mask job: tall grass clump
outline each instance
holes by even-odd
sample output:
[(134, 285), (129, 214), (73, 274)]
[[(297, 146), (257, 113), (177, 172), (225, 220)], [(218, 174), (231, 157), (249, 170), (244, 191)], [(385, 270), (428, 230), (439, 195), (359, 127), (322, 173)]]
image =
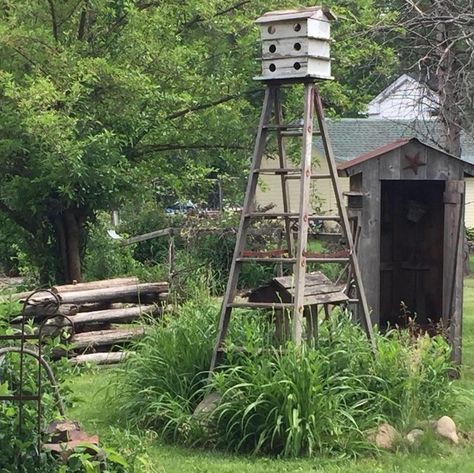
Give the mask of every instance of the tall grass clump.
[[(286, 457), (319, 455), (323, 454), (353, 456), (374, 448), (367, 440), (367, 432), (385, 420), (403, 430), (418, 422), (449, 412), (456, 399), (448, 375), (450, 369), (448, 345), (441, 337), (415, 339), (404, 333), (398, 332), (376, 336), (377, 354), (373, 354), (365, 334), (346, 314), (341, 314), (322, 324), (317, 343), (296, 347), (289, 343), (283, 348), (273, 347), (265, 317), (239, 313), (234, 317), (226, 357), (223, 363), (209, 380), (207, 371), (216, 334), (215, 329), (219, 306), (206, 295), (183, 304), (178, 313), (163, 320), (136, 347), (136, 353), (123, 368), (117, 391), (122, 413), (135, 424), (153, 429), (161, 434), (163, 439), (188, 445), (209, 447), (245, 453), (276, 455)], [(203, 417), (194, 413), (196, 407), (208, 393), (214, 393), (215, 409)], [(245, 351), (231, 349), (233, 344), (246, 347)]]
[(364, 332), (344, 315), (324, 324), (317, 345), (298, 348), (288, 344), (285, 350), (273, 350), (268, 353), (239, 354), (230, 359), (230, 363), (214, 376), (212, 386), (223, 397), (214, 414), (215, 439), (218, 446), (235, 451), (293, 456), (323, 454), (354, 455), (373, 448), (367, 441), (367, 431), (383, 421), (388, 421), (403, 429), (418, 420), (445, 413), (455, 402), (448, 374), (450, 368), (448, 346), (439, 336), (433, 339), (426, 337), (413, 340), (408, 336), (394, 332), (386, 336), (377, 336), (378, 353), (374, 357)]
[(116, 395), (120, 405), (120, 410), (124, 417), (133, 424), (152, 428), (163, 433), (166, 438), (175, 437), (177, 429), (192, 412), (199, 401), (199, 394), (203, 387), (207, 376), (215, 335), (215, 319), (218, 308), (214, 302), (208, 298), (189, 302), (181, 307), (179, 317), (174, 314), (168, 315), (149, 329), (146, 336), (134, 347), (135, 353), (127, 362), (119, 373), (116, 389)]

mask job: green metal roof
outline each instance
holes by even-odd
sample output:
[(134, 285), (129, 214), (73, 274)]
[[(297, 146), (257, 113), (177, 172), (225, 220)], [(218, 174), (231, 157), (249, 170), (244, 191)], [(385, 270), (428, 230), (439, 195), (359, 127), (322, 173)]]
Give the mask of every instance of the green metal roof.
[[(384, 119), (362, 119), (335, 119), (327, 120), (330, 137), (336, 158), (338, 162), (348, 161), (368, 152), (402, 138), (417, 138), (424, 143), (439, 147), (440, 125), (433, 121), (394, 120)], [(462, 139), (462, 159), (474, 165), (474, 140), (463, 132)], [(324, 153), (320, 139), (315, 138), (313, 143), (319, 152)]]

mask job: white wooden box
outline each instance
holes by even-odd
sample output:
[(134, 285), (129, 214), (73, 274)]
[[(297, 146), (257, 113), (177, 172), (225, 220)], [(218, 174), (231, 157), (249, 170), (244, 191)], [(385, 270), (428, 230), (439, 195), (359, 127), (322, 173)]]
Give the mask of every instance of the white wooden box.
[(312, 7), (302, 9), (271, 12), (265, 14), (256, 21), (261, 30), (262, 44), (262, 76), (257, 77), (257, 80), (306, 78), (310, 77), (324, 79), (331, 79), (330, 45), (330, 21), (336, 18), (329, 10), (318, 7)]

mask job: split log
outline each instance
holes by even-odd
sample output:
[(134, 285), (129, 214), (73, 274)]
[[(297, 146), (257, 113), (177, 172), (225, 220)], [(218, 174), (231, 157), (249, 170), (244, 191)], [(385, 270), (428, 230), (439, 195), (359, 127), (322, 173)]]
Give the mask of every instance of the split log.
[(106, 365), (119, 363), (123, 361), (129, 357), (134, 352), (126, 352), (118, 351), (120, 352), (96, 353), (86, 354), (82, 355), (78, 355), (70, 359), (70, 362), (75, 365), (79, 365), (88, 363), (92, 363), (100, 365)]
[(144, 335), (145, 331), (144, 327), (136, 327), (128, 329), (119, 329), (105, 330), (90, 332), (86, 332), (74, 335), (70, 341), (73, 350), (81, 350), (90, 348), (119, 345), (133, 340), (139, 338)]
[(126, 323), (134, 320), (141, 316), (148, 315), (158, 315), (162, 313), (162, 308), (155, 305), (148, 306), (138, 306), (125, 308), (105, 310), (82, 313), (74, 316), (71, 319), (75, 326), (78, 325), (92, 323)]
[[(79, 307), (74, 304), (61, 304), (53, 314), (49, 313), (50, 308), (49, 303), (44, 304), (32, 305), (28, 305), (24, 308), (24, 312), (25, 317), (35, 319), (41, 319), (47, 316), (73, 316), (79, 312)], [(17, 323), (21, 323), (22, 319), (22, 315), (20, 315), (11, 320), (11, 323), (15, 324)]]
[(108, 301), (111, 302), (123, 302), (139, 300), (143, 296), (147, 297), (156, 295), (158, 300), (160, 299), (159, 294), (168, 292), (169, 285), (166, 281), (159, 283), (147, 283), (130, 286), (115, 287), (81, 291), (59, 293), (58, 295), (62, 303), (77, 304)]
[(67, 292), (81, 291), (115, 287), (120, 286), (137, 285), (140, 283), (138, 277), (128, 277), (126, 278), (118, 278), (82, 283), (70, 284), (64, 285), (54, 286), (50, 289), (57, 294)]

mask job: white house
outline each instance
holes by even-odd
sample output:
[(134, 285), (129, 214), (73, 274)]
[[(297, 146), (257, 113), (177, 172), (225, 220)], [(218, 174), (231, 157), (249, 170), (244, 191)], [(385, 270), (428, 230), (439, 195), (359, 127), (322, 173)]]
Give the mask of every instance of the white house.
[(414, 79), (407, 74), (403, 74), (372, 100), (368, 105), (368, 119), (422, 120), (433, 119), (438, 114), (439, 99), (436, 93), (431, 90), (428, 86)]

